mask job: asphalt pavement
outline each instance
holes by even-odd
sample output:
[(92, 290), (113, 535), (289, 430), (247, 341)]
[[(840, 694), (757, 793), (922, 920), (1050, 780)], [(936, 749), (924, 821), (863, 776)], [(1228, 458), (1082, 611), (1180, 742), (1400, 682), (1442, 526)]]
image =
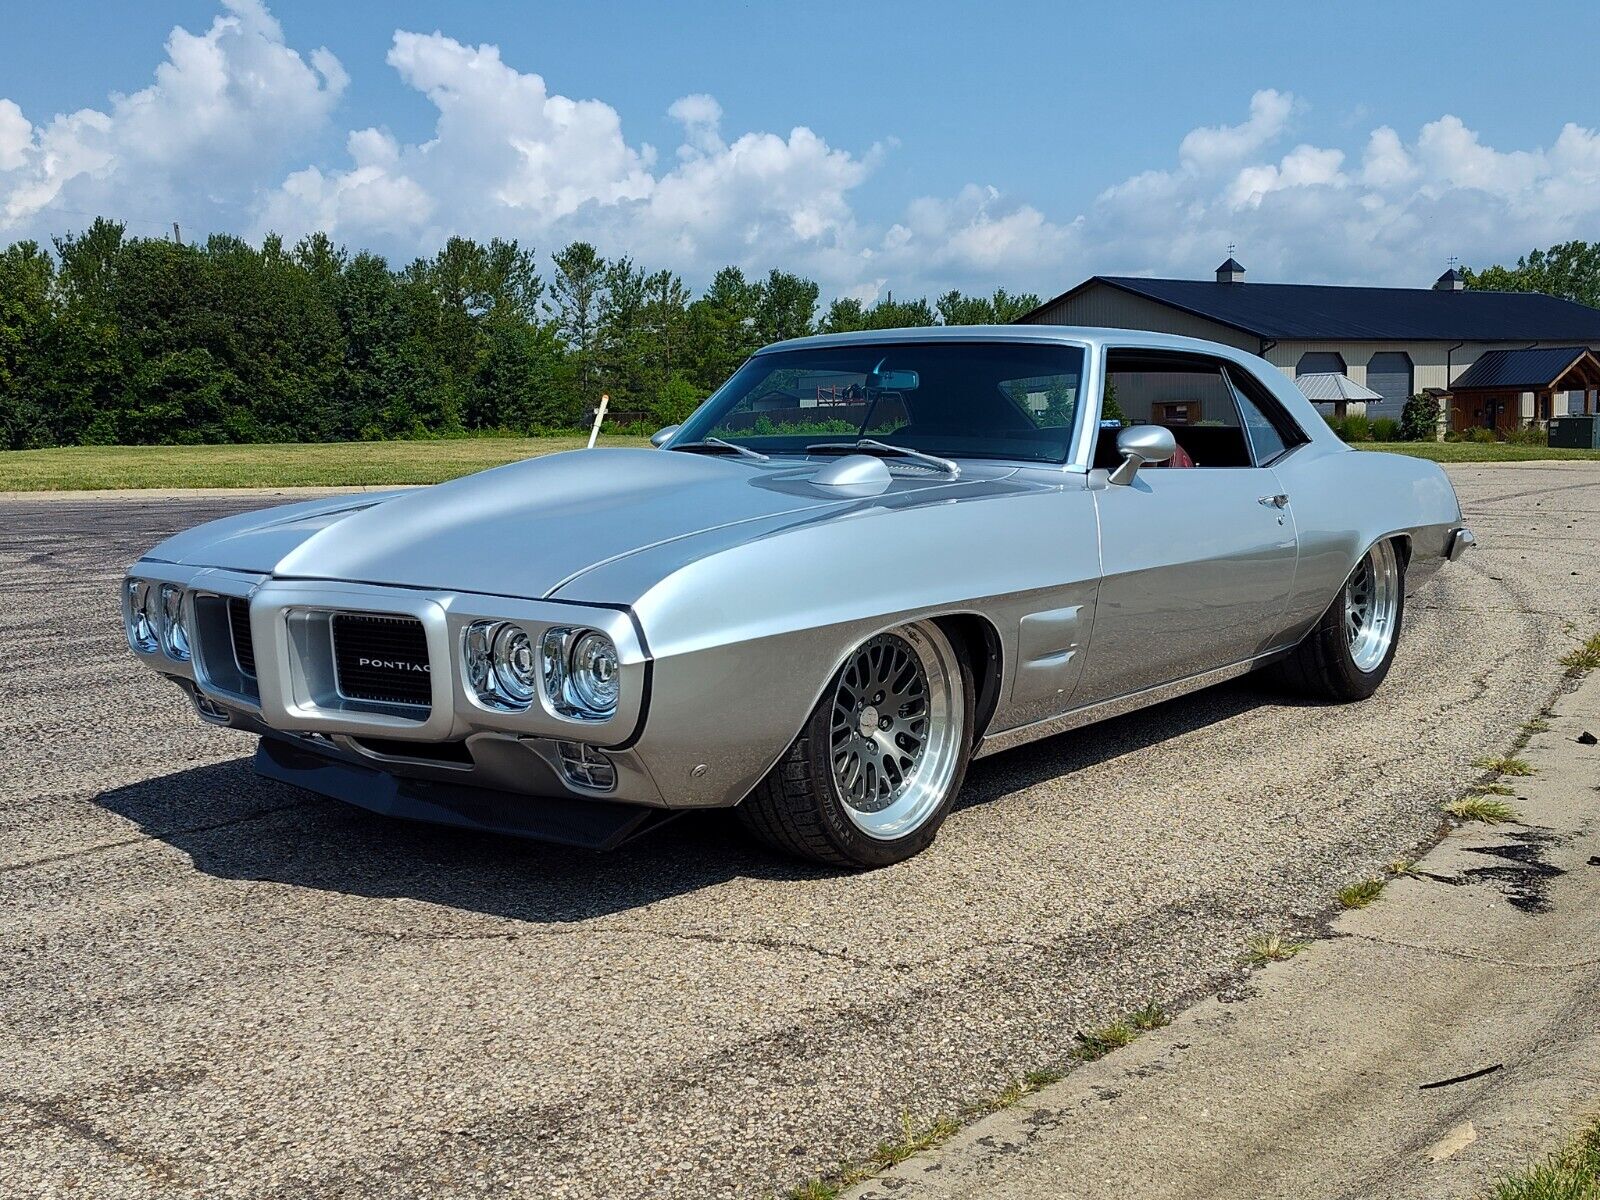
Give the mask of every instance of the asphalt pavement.
[(1174, 1008), (1236, 982), (1243, 940), (1260, 928), (1318, 928), (1337, 889), (1437, 835), (1440, 805), (1477, 775), (1474, 758), (1504, 748), (1558, 685), (1557, 656), (1600, 626), (1600, 467), (1549, 463), (1450, 468), (1481, 546), (1412, 600), (1394, 673), (1374, 700), (1342, 709), (1300, 704), (1242, 682), (978, 763), (936, 845), (906, 865), (849, 876), (787, 863), (747, 844), (724, 813), (695, 816), (608, 857), (389, 821), (253, 777), (246, 737), (198, 725), (179, 693), (130, 661), (116, 617), (116, 584), (127, 562), (167, 532), (271, 497), (6, 498), (0, 512), (0, 1194), (127, 1196), (759, 1196), (781, 1191), (900, 1130), (991, 1095), (1027, 1070), (1064, 1063), (1075, 1033), (1152, 997)]

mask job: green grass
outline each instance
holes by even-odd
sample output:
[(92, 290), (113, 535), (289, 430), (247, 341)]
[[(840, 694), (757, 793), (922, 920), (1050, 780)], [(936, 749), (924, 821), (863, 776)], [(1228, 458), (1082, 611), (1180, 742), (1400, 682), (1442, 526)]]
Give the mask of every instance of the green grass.
[(1091, 1062), (1103, 1057), (1114, 1050), (1131, 1044), (1138, 1037), (1138, 1030), (1128, 1020), (1118, 1019), (1099, 1029), (1079, 1033), (1071, 1055), (1080, 1062)]
[(1521, 758), (1508, 756), (1487, 756), (1476, 759), (1474, 765), (1493, 775), (1517, 777), (1525, 777), (1534, 774), (1531, 765)]
[[(0, 452), (0, 491), (328, 486), (382, 486), (434, 483), (522, 458), (577, 448), (586, 442), (581, 435), (535, 438), (457, 438), (436, 440), (340, 443), (178, 446), (98, 446)], [(1473, 443), (1369, 443), (1357, 448), (1417, 455), (1444, 462), (1481, 462), (1563, 459), (1600, 460), (1600, 451)], [(602, 445), (647, 446), (644, 438), (605, 436)]]
[(1500, 1180), (1488, 1194), (1489, 1200), (1595, 1200), (1600, 1197), (1600, 1120), (1596, 1120), (1581, 1132), (1569, 1146), (1539, 1163)]
[(1538, 461), (1547, 460), (1575, 460), (1600, 461), (1600, 450), (1590, 449), (1552, 448), (1534, 445), (1518, 445), (1502, 443), (1438, 442), (1396, 442), (1392, 443), (1357, 443), (1354, 449), (1403, 454), (1445, 463)]
[(1586, 642), (1563, 655), (1559, 660), (1562, 665), (1568, 668), (1570, 674), (1577, 675), (1600, 668), (1600, 633), (1590, 637)]
[(1245, 962), (1252, 965), (1264, 965), (1269, 962), (1288, 960), (1309, 947), (1309, 941), (1295, 940), (1282, 933), (1272, 932), (1251, 935), (1246, 942)]
[(1462, 821), (1475, 821), (1491, 824), (1516, 821), (1520, 817), (1515, 809), (1503, 800), (1496, 797), (1484, 795), (1468, 795), (1446, 805), (1444, 811)]
[(1349, 910), (1367, 907), (1379, 897), (1384, 887), (1384, 881), (1380, 879), (1365, 879), (1347, 885), (1337, 893), (1337, 899), (1342, 908)]
[[(536, 438), (459, 438), (435, 440), (300, 444), (73, 447), (0, 453), (0, 491), (235, 487), (376, 486), (435, 483), (519, 459), (579, 448), (587, 444), (584, 436)], [(647, 438), (604, 436), (602, 446), (648, 446)]]

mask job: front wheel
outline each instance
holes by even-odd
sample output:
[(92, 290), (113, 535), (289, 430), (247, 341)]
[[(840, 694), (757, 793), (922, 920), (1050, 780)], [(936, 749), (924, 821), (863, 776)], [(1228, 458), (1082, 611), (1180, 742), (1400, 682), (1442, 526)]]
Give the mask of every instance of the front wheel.
[(1297, 691), (1335, 701), (1355, 701), (1371, 696), (1386, 677), (1398, 646), (1404, 606), (1404, 560), (1393, 541), (1387, 540), (1375, 544), (1357, 565), (1320, 621), (1285, 660), (1276, 665), (1279, 678)]
[(826, 689), (795, 742), (738, 810), (743, 824), (761, 840), (787, 853), (835, 866), (862, 868), (888, 865), (911, 857), (932, 842), (962, 783), (969, 758), (974, 713), (971, 668), (937, 624), (922, 620), (874, 636), (853, 650)]

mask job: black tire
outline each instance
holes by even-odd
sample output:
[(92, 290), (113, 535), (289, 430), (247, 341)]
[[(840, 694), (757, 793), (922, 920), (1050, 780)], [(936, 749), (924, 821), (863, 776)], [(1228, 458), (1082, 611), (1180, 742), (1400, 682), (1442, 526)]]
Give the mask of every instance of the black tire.
[(798, 737), (759, 785), (736, 809), (742, 825), (761, 842), (786, 854), (835, 867), (859, 869), (880, 867), (904, 861), (931, 845), (960, 790), (970, 758), (974, 720), (974, 688), (971, 668), (964, 653), (933, 622), (921, 622), (891, 632), (891, 636), (914, 630), (918, 636), (937, 640), (955, 668), (950, 676), (957, 692), (952, 708), (960, 714), (953, 771), (935, 807), (910, 831), (893, 839), (867, 835), (852, 818), (840, 794), (830, 755), (836, 696), (846, 669), (833, 676)]
[[(1405, 553), (1391, 542), (1381, 542), (1366, 554), (1335, 597), (1325, 614), (1291, 653), (1270, 668), (1273, 677), (1286, 688), (1305, 696), (1336, 702), (1351, 702), (1365, 699), (1374, 694), (1389, 672), (1402, 632), (1404, 612)], [(1364, 671), (1356, 662), (1346, 621), (1346, 607), (1351, 588), (1370, 559), (1385, 552), (1393, 557), (1396, 573), (1392, 629), (1385, 652), (1377, 663)]]

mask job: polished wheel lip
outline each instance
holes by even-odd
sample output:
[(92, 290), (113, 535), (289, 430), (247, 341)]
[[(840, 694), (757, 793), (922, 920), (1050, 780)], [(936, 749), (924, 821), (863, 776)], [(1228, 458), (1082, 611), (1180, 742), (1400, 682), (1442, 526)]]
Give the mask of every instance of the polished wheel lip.
[[(857, 830), (874, 840), (892, 841), (906, 836), (924, 825), (943, 803), (959, 762), (964, 719), (960, 669), (954, 652), (944, 634), (929, 623), (921, 622), (878, 634), (848, 655), (832, 693), (829, 752), (833, 787), (845, 813)], [(877, 709), (876, 734), (866, 733), (867, 709)], [(872, 787), (863, 784), (869, 762), (872, 767)]]
[(1348, 647), (1353, 665), (1361, 672), (1369, 674), (1378, 669), (1387, 657), (1396, 634), (1400, 597), (1400, 575), (1399, 562), (1392, 541), (1382, 541), (1373, 546), (1352, 574), (1345, 588), (1344, 621)]

